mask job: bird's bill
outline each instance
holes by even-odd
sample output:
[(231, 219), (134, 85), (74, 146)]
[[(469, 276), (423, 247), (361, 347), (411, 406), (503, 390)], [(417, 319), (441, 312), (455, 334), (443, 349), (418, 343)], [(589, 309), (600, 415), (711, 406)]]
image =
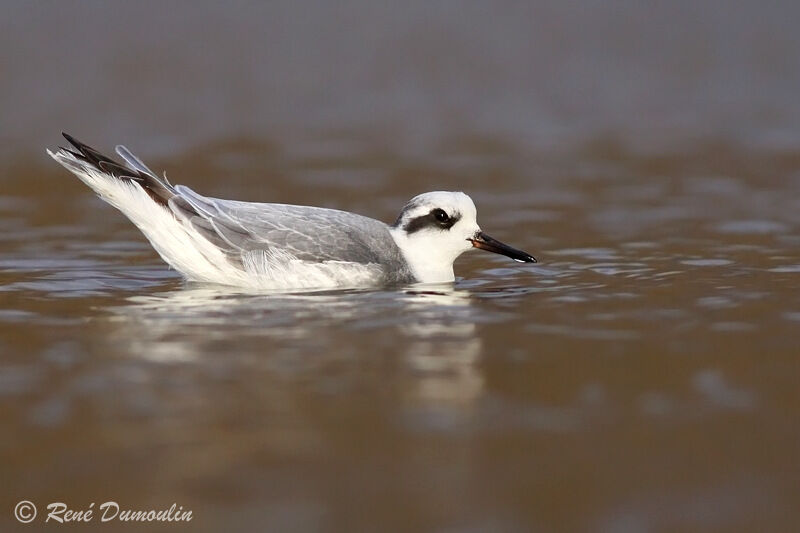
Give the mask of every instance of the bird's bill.
[(536, 263), (538, 261), (535, 258), (526, 252), (516, 249), (501, 242), (489, 236), (482, 232), (478, 232), (473, 238), (469, 239), (472, 243), (473, 247), (503, 255), (520, 262)]

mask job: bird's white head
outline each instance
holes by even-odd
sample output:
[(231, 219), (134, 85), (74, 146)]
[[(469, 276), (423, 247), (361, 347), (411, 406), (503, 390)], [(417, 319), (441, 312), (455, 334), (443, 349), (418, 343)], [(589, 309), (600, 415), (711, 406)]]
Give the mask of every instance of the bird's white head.
[(531, 255), (506, 245), (484, 234), (478, 225), (476, 208), (471, 198), (462, 192), (435, 191), (421, 194), (411, 199), (403, 209), (391, 229), (391, 233), (416, 278), (422, 283), (450, 282), (454, 280), (453, 263), (464, 252), (474, 247), (502, 254), (521, 262), (533, 262), (537, 261)]

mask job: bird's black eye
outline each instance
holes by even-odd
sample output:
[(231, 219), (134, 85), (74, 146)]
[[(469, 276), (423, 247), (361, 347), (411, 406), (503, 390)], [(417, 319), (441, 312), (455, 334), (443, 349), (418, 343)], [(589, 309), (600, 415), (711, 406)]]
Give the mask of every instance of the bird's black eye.
[(439, 208), (437, 208), (432, 211), (433, 215), (438, 222), (444, 223), (448, 222), (450, 218), (447, 213), (443, 210)]

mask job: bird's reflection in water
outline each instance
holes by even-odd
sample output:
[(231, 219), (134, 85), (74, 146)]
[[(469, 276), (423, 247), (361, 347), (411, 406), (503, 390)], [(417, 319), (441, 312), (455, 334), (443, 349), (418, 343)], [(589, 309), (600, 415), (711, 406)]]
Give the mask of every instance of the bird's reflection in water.
[(475, 316), (468, 292), (451, 290), (445, 291), (417, 293), (406, 301), (406, 305), (413, 319), (401, 324), (399, 328), (408, 341), (405, 353), (407, 364), (416, 376), (415, 385), (409, 391), (412, 399), (428, 405), (466, 406), (480, 396), (485, 384), (479, 365), (483, 342), (476, 334)]
[(173, 291), (129, 298), (126, 305), (111, 308), (111, 342), (128, 357), (151, 363), (219, 364), (220, 359), (246, 361), (259, 367), (289, 369), (312, 378), (326, 362), (346, 360), (346, 365), (375, 365), (376, 358), (395, 358), (391, 365), (384, 365), (380, 379), (399, 382), (402, 396), (413, 404), (465, 406), (481, 394), (485, 382), (478, 365), (483, 343), (476, 333), (477, 310), (472, 306), (469, 292), (455, 289), (451, 285), (415, 287), (395, 290), (347, 291), (283, 294), (248, 294), (217, 287), (190, 285)]

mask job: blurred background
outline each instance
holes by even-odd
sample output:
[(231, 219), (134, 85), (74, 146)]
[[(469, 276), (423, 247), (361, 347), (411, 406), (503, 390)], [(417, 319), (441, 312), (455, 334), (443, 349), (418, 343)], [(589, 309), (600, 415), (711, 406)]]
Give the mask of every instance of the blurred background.
[[(0, 21), (0, 446), (5, 481), (0, 492), (0, 530), (41, 527), (44, 504), (62, 500), (79, 509), (111, 499), (133, 509), (167, 508), (174, 502), (195, 512), (191, 524), (127, 525), (126, 530), (411, 531), (791, 531), (800, 519), (800, 393), (800, 49), (800, 3), (786, 1), (323, 2), (4, 1)], [(136, 228), (48, 158), (43, 149), (63, 144), (62, 129), (108, 154), (120, 142), (171, 179), (214, 197), (331, 206), (392, 222), (405, 200), (425, 190), (463, 190), (475, 198), (482, 227), (491, 235), (534, 254), (541, 263), (528, 267), (474, 252), (457, 261), (455, 287), (258, 296), (184, 283), (162, 263)], [(35, 525), (19, 525), (11, 511), (22, 498), (40, 505)]]
[(711, 140), (781, 148), (797, 145), (800, 38), (795, 30), (799, 11), (793, 2), (681, 1), (648, 5), (633, 1), (568, 1), (560, 2), (414, 2), (401, 4), (365, 2), (278, 3), (240, 2), (223, 6), (215, 2), (4, 2), (0, 58), (2, 62), (3, 148), (7, 155), (42, 152), (31, 147), (55, 142), (54, 123), (100, 141), (118, 139), (154, 153), (240, 136), (283, 141), (290, 135), (320, 135), (334, 131), (376, 135), (393, 146), (419, 154), (447, 137), (476, 134), (524, 148), (567, 150), (582, 143), (611, 138), (644, 150)]

